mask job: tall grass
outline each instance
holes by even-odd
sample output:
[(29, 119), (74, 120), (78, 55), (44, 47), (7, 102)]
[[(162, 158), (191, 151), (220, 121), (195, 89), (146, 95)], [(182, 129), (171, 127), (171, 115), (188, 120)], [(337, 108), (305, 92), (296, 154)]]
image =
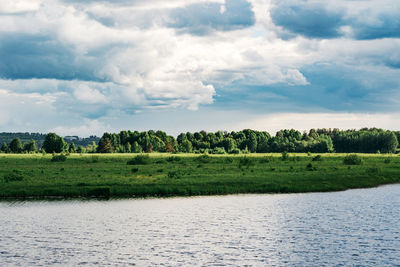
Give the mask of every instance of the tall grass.
[(363, 165), (344, 165), (346, 154), (324, 154), (321, 158), (317, 155), (291, 154), (282, 161), (282, 154), (210, 155), (178, 154), (103, 154), (87, 155), (71, 154), (66, 161), (52, 161), (52, 155), (9, 155), (1, 154), (0, 159), (0, 198), (13, 197), (19, 198), (28, 197), (129, 197), (228, 194), (237, 193), (272, 193), (319, 192), (343, 190), (350, 188), (372, 187), (383, 184), (400, 182), (400, 157), (392, 156), (389, 161), (387, 156), (356, 154), (361, 161)]

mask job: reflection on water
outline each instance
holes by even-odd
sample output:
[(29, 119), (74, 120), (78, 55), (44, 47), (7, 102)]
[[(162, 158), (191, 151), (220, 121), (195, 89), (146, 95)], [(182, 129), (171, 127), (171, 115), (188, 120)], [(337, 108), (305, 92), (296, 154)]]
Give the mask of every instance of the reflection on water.
[(400, 184), (371, 189), (353, 190), (342, 192), (328, 193), (272, 195), (240, 195), (209, 197), (133, 200), (34, 202), (0, 203), (0, 266), (15, 265), (27, 266), (38, 265), (71, 265), (84, 264), (149, 266), (154, 265), (257, 265), (338, 265), (387, 266), (400, 265)]

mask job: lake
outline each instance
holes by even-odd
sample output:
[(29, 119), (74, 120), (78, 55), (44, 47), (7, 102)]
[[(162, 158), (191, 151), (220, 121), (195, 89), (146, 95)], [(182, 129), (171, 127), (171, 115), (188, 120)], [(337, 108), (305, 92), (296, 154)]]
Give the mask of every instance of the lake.
[(262, 266), (268, 265), (291, 266), (351, 265), (370, 266), (400, 266), (400, 184), (368, 189), (361, 189), (329, 193), (242, 195), (157, 199), (89, 200), (0, 202), (0, 266), (85, 265), (126, 265), (149, 266), (155, 265), (178, 266), (235, 266), (239, 265)]

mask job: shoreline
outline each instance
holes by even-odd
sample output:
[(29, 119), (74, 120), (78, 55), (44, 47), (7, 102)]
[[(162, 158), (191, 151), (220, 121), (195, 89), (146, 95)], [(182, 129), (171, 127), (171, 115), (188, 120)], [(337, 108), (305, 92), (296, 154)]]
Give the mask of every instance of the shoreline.
[(104, 197), (92, 197), (78, 196), (72, 197), (54, 196), (32, 197), (32, 196), (20, 198), (16, 197), (0, 197), (0, 203), (13, 202), (13, 203), (20, 202), (33, 202), (37, 201), (39, 202), (44, 201), (48, 202), (69, 201), (102, 201), (125, 200), (149, 200), (177, 198), (209, 197), (214, 196), (237, 196), (260, 195), (285, 195), (308, 194), (314, 194), (335, 193), (348, 191), (355, 190), (364, 190), (377, 188), (387, 186), (400, 185), (400, 182), (394, 182), (396, 183), (380, 184), (375, 186), (369, 187), (347, 188), (348, 189), (329, 191), (316, 191), (294, 192), (275, 192), (253, 193), (235, 193), (219, 194), (197, 195), (180, 195), (158, 196), (154, 195), (148, 196), (112, 196), (108, 198)]

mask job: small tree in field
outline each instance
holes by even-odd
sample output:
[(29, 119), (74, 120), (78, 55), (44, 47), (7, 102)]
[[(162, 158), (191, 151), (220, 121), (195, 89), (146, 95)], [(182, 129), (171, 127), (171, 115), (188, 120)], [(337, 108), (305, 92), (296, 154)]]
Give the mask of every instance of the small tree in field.
[(23, 147), (20, 139), (18, 138), (16, 138), (11, 141), (10, 146), (9, 148), (12, 153), (21, 153), (23, 149)]
[(76, 153), (76, 151), (77, 149), (75, 144), (73, 143), (71, 143), (68, 150), (70, 153)]
[(24, 149), (24, 151), (29, 153), (33, 152), (36, 152), (37, 150), (37, 145), (35, 141), (33, 140), (32, 139), (29, 143), (25, 143), (23, 151)]
[(112, 147), (111, 140), (108, 138), (101, 138), (98, 145), (97, 150), (100, 153), (112, 153)]
[(0, 150), (0, 151), (4, 153), (8, 153), (9, 151), (9, 150), (8, 146), (6, 142), (5, 141), (2, 145), (1, 149)]
[(47, 153), (60, 153), (67, 150), (68, 146), (68, 145), (64, 140), (63, 138), (54, 133), (50, 133), (46, 135), (45, 140), (43, 144), (43, 148), (46, 152)]

